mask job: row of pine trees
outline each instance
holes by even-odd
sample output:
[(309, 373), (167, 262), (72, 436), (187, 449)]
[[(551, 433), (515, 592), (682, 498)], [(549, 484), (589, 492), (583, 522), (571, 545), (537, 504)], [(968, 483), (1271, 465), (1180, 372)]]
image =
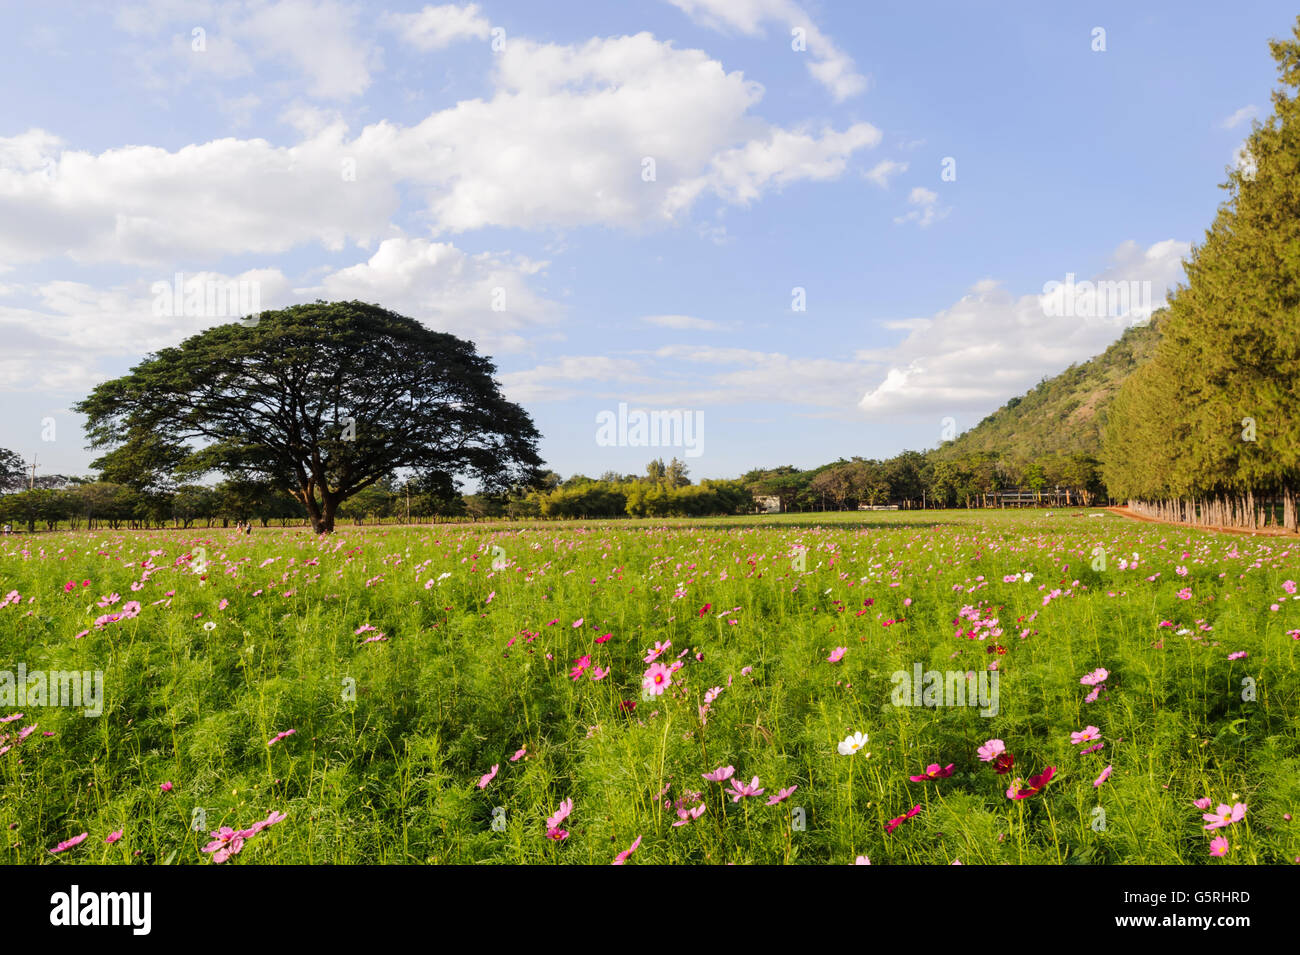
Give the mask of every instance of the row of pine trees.
[(1282, 85), (1272, 95), (1274, 111), (1265, 122), (1255, 122), (1241, 161), (1222, 186), (1228, 193), (1204, 239), (1186, 261), (1186, 281), (1170, 294), (1169, 305), (1154, 318), (1161, 336), (1154, 356), (1127, 379), (1109, 409), (1102, 455), (1104, 480), (1113, 498), (1128, 499), (1152, 517), (1174, 508), (1193, 523), (1229, 523), (1235, 526), (1296, 525), (1294, 497), (1300, 486), (1300, 98), (1300, 20), (1293, 39), (1270, 42)]

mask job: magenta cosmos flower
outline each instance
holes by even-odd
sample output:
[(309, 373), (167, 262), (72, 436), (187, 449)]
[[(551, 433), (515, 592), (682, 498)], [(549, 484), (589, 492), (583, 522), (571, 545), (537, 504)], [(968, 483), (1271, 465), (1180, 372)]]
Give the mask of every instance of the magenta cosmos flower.
[(630, 856), (640, 846), (642, 837), (639, 834), (629, 848), (617, 854), (611, 865), (624, 865)]
[(936, 763), (928, 766), (923, 774), (910, 776), (911, 781), (917, 782), (950, 777), (953, 773), (954, 769), (954, 764), (948, 764), (945, 768)]
[(748, 785), (741, 784), (734, 778), (730, 780), (730, 784), (733, 791), (731, 794), (734, 803), (738, 803), (741, 798), (762, 795), (765, 789), (759, 788), (759, 779), (756, 775)]
[(826, 658), (828, 662), (833, 664), (838, 662), (843, 658), (847, 651), (847, 647), (836, 647), (828, 657)]
[(82, 842), (88, 837), (88, 832), (84, 832), (60, 843), (54, 848), (48, 851), (52, 854), (57, 854), (79, 845)]
[(776, 805), (782, 802), (790, 796), (798, 787), (797, 784), (784, 789), (780, 790), (769, 798), (767, 805)]
[(561, 822), (568, 818), (572, 811), (574, 806), (573, 802), (571, 798), (567, 798), (561, 802), (557, 811), (551, 816), (547, 818), (546, 822), (548, 830), (553, 830), (557, 828)]
[(112, 832), (105, 838), (104, 843), (110, 845), (121, 839), (124, 833), (124, 830), (119, 830)]
[(1210, 844), (1210, 852), (1211, 856), (1218, 857), (1226, 856), (1229, 849), (1229, 844), (1227, 839), (1223, 835), (1219, 835), (1212, 840)]
[(913, 817), (921, 811), (922, 807), (919, 803), (913, 807), (903, 815), (895, 818), (886, 823), (885, 828), (887, 834), (891, 834), (902, 822)]
[(680, 820), (671, 823), (673, 827), (678, 827), (686, 825), (700, 817), (706, 811), (707, 806), (702, 803), (697, 806), (690, 808), (679, 808), (676, 810)]

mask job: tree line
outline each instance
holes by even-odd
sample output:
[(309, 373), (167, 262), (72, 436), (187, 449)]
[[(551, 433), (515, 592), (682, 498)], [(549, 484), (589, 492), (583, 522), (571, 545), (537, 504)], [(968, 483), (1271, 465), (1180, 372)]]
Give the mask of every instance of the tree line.
[(1153, 357), (1135, 370), (1120, 388), (1110, 409), (1103, 443), (1104, 480), (1115, 496), (1154, 516), (1176, 512), (1186, 521), (1258, 528), (1274, 522), (1296, 530), (1296, 492), (1300, 483), (1300, 254), (1300, 19), (1292, 39), (1270, 43), (1282, 84), (1272, 95), (1274, 111), (1265, 121), (1255, 121), (1239, 162), (1222, 186), (1228, 193), (1202, 243), (1194, 247), (1185, 266), (1187, 280), (1173, 291), (1160, 318), (1160, 336)]

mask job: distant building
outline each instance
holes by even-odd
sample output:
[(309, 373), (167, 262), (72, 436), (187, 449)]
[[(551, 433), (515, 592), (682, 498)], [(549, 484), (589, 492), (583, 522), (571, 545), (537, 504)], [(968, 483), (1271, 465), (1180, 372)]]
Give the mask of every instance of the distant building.
[(779, 495), (755, 495), (754, 498), (757, 513), (782, 513), (781, 499)]

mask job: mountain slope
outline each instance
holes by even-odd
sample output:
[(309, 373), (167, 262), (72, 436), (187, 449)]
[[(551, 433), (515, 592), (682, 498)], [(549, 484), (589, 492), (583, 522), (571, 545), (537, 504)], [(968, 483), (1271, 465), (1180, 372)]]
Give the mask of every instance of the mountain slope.
[(995, 451), (1002, 460), (1024, 463), (1041, 457), (1081, 453), (1096, 457), (1100, 452), (1105, 412), (1120, 385), (1136, 367), (1152, 355), (1159, 337), (1158, 324), (1161, 316), (1158, 312), (1147, 325), (1129, 327), (1105, 352), (1081, 364), (1072, 365), (1054, 378), (1045, 379), (1022, 397), (1013, 398), (974, 427), (933, 452), (935, 460), (945, 460)]

